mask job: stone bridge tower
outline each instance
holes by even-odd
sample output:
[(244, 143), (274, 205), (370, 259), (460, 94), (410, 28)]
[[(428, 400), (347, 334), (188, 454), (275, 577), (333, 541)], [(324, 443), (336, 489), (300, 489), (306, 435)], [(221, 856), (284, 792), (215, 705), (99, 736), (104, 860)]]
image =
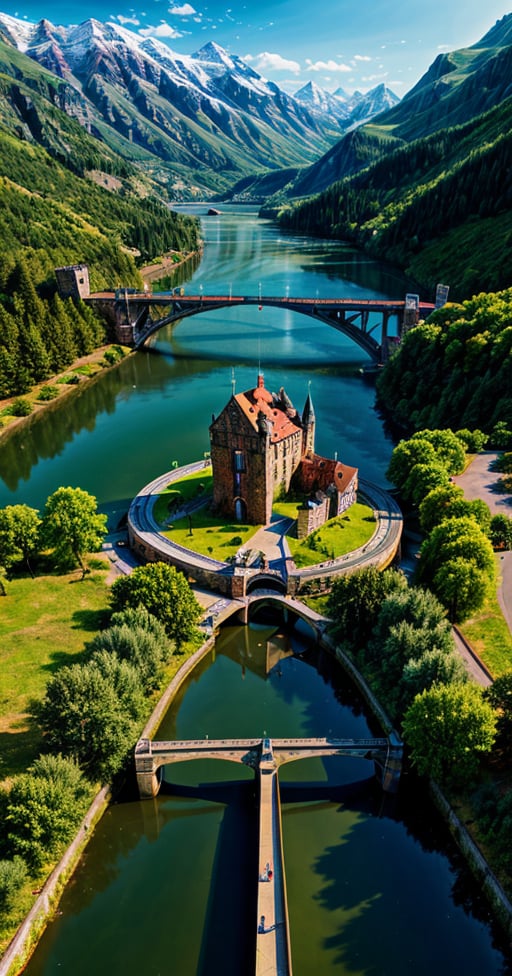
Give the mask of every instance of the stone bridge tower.
[(66, 266), (55, 269), (55, 273), (57, 281), (58, 291), (61, 298), (74, 298), (82, 300), (89, 297), (90, 293), (89, 275), (88, 266), (83, 264), (78, 265)]

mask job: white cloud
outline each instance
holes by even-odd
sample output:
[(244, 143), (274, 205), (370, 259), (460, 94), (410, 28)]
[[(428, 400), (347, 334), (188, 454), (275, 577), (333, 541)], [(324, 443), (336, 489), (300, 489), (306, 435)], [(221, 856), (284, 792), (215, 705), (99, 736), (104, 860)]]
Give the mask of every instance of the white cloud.
[(352, 71), (352, 68), (346, 64), (337, 62), (331, 59), (327, 61), (321, 61), (321, 60), (314, 62), (310, 59), (306, 59), (307, 69), (309, 71), (318, 71), (339, 72), (343, 73)]
[(160, 38), (175, 39), (183, 36), (182, 32), (176, 30), (165, 22), (161, 22), (158, 26), (145, 28), (139, 30), (139, 34), (146, 37), (155, 37)]
[(188, 3), (182, 4), (184, 5), (168, 8), (168, 12), (172, 15), (186, 17), (194, 15), (198, 12)]
[(140, 25), (140, 21), (135, 17), (128, 17), (121, 15), (117, 15), (117, 19), (121, 25), (128, 24), (132, 24), (136, 26)]
[(272, 71), (288, 71), (294, 74), (299, 74), (300, 70), (300, 64), (295, 61), (287, 59), (276, 53), (262, 52), (255, 56), (246, 55), (243, 60), (253, 63), (256, 68), (259, 72), (263, 72), (267, 70)]
[(367, 62), (371, 61), (372, 59), (371, 57), (362, 55), (355, 55), (353, 59), (354, 61)]

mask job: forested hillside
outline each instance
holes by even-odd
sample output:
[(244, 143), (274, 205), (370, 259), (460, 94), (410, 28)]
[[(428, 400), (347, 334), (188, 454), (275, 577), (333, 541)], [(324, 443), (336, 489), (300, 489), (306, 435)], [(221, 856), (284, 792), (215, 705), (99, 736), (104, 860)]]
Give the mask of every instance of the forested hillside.
[(512, 253), (512, 101), (511, 97), (498, 107), (464, 125), (446, 129), (397, 149), (356, 175), (335, 183), (323, 193), (292, 208), (284, 208), (279, 218), (283, 226), (303, 232), (353, 241), (373, 254), (401, 265), (414, 278), (432, 290), (440, 280), (450, 285), (452, 297), (460, 299), (481, 290), (496, 290), (509, 285)]
[(430, 316), (428, 322), (419, 325), (406, 334), (399, 349), (390, 360), (377, 383), (378, 398), (386, 411), (407, 433), (422, 429), (450, 428), (454, 430), (478, 428), (491, 435), (494, 446), (502, 447), (510, 442), (512, 427), (512, 288), (496, 294), (481, 294), (459, 305), (447, 305)]
[(136, 259), (146, 260), (170, 249), (190, 251), (198, 247), (197, 226), (193, 220), (177, 216), (153, 198), (142, 199), (125, 191), (110, 191), (67, 169), (44, 150), (0, 129), (0, 398), (25, 393), (33, 385), (62, 370), (77, 357), (89, 353), (106, 339), (104, 324), (86, 307), (61, 302), (56, 294), (55, 266), (78, 263), (89, 264), (92, 290), (120, 285), (141, 285)]

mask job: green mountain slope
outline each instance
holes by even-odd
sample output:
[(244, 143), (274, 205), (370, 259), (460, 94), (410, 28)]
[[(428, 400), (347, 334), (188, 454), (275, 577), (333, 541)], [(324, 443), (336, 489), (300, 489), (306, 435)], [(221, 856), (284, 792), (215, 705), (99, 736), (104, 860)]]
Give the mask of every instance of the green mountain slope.
[[(512, 257), (512, 97), (496, 108), (462, 125), (442, 130), (428, 137), (402, 146), (356, 175), (335, 183), (320, 195), (282, 212), (280, 220), (284, 226), (305, 232), (352, 240), (372, 253), (402, 265), (420, 284), (433, 289), (437, 281), (446, 281), (452, 288), (452, 297), (463, 298), (472, 292), (506, 287), (510, 281), (510, 264)], [(487, 241), (496, 236), (496, 245), (489, 249)], [(493, 232), (492, 221), (499, 222)]]

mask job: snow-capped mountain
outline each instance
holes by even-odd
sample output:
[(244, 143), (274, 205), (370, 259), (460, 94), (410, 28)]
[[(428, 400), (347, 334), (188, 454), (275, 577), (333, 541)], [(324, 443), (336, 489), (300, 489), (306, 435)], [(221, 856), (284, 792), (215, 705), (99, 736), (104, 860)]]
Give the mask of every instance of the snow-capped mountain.
[(328, 92), (310, 81), (295, 93), (295, 98), (308, 109), (312, 114), (330, 118), (337, 121), (343, 131), (347, 131), (354, 127), (365, 123), (375, 116), (397, 104), (401, 99), (382, 83), (364, 94), (358, 91), (350, 94), (339, 88), (333, 93)]
[(117, 140), (111, 130), (128, 141), (132, 150), (137, 145), (156, 157), (155, 164), (180, 167), (180, 181), (193, 169), (197, 183), (219, 189), (255, 169), (297, 165), (316, 159), (333, 141), (325, 121), (261, 76), (241, 60), (211, 42), (191, 57), (179, 55), (158, 40), (141, 36), (117, 24), (88, 20), (76, 26), (56, 27), (45, 19), (34, 25), (0, 13), (0, 34), (11, 44), (72, 87), (87, 104), (80, 107), (80, 118), (88, 117), (88, 125), (112, 145)]
[[(329, 95), (301, 98), (290, 96), (273, 83), (267, 81), (240, 58), (211, 41), (193, 55), (179, 55), (157, 39), (144, 36), (113, 22), (101, 23), (93, 18), (69, 27), (56, 26), (44, 19), (34, 24), (0, 13), (0, 37), (61, 80), (58, 104), (96, 136), (130, 160), (142, 161), (169, 187), (181, 187), (185, 195), (194, 188), (220, 191), (251, 172), (303, 166), (314, 161), (332, 145), (342, 129), (349, 125), (344, 99)], [(30, 126), (35, 111), (32, 104), (30, 117), (21, 121)], [(34, 84), (26, 72), (26, 85)]]

